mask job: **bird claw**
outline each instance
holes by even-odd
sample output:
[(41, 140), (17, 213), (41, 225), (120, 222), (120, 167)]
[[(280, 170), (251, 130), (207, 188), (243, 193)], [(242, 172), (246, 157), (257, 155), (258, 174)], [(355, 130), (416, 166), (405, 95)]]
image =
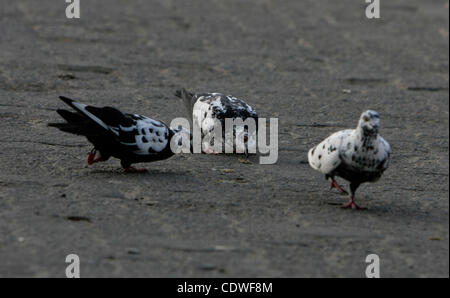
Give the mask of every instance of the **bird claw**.
[(208, 148), (204, 150), (204, 153), (207, 154), (218, 154), (220, 153), (215, 151), (215, 150)]
[(351, 209), (349, 208), (356, 210), (365, 210), (368, 208), (361, 207), (354, 202), (355, 201), (351, 201), (347, 203), (342, 206), (343, 209)]
[(92, 149), (88, 155), (87, 161), (88, 165), (91, 165), (97, 162), (103, 161), (103, 159), (99, 151), (98, 152), (95, 148), (93, 149)]

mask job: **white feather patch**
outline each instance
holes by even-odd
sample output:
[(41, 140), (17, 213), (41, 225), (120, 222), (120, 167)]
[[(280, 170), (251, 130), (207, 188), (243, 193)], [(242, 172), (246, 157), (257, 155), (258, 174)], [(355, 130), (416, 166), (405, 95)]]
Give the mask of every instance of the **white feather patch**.
[(135, 137), (137, 147), (140, 149), (134, 153), (142, 155), (150, 154), (153, 152), (160, 152), (165, 149), (168, 143), (168, 128), (165, 126), (155, 126), (154, 121), (148, 118), (149, 119), (139, 120), (136, 123), (137, 133)]

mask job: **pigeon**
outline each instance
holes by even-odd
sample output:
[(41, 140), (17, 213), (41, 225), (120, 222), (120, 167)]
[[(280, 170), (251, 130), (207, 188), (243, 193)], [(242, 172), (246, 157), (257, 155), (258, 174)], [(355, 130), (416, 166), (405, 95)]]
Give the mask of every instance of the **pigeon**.
[[(210, 154), (215, 154), (222, 153), (214, 150), (213, 146), (214, 124), (216, 119), (219, 120), (222, 126), (222, 134), (223, 144), (232, 139), (234, 143), (227, 143), (232, 148), (234, 153), (244, 153), (248, 158), (249, 148), (256, 148), (256, 139), (258, 123), (258, 115), (254, 109), (243, 100), (237, 98), (231, 95), (226, 95), (219, 93), (200, 93), (194, 94), (183, 89), (176, 91), (175, 95), (182, 99), (188, 112), (190, 120), (200, 128), (202, 132), (201, 136), (203, 141), (202, 152)], [(232, 132), (225, 131), (225, 118), (235, 119), (239, 118), (243, 121), (252, 117), (255, 121), (255, 131), (249, 131), (248, 126), (234, 126)], [(237, 142), (242, 139), (244, 142)]]
[(89, 153), (87, 161), (89, 165), (99, 162), (107, 161), (111, 156), (120, 159), (121, 165), (127, 173), (145, 172), (145, 169), (137, 169), (131, 166), (133, 163), (149, 162), (166, 159), (175, 154), (171, 149), (170, 143), (175, 141), (177, 146), (182, 146), (182, 140), (181, 129), (172, 129), (162, 122), (140, 115), (123, 113), (117, 109), (112, 107), (106, 107), (100, 108), (83, 104), (66, 97), (62, 96), (59, 98), (77, 112), (72, 112), (58, 108), (57, 113), (68, 122), (62, 123), (49, 123), (48, 125), (59, 129), (64, 132), (84, 136), (95, 146)]
[(353, 130), (344, 130), (334, 133), (309, 151), (308, 156), (309, 163), (312, 168), (324, 174), (326, 179), (331, 178), (331, 189), (336, 188), (341, 194), (348, 194), (335, 180), (336, 175), (350, 182), (350, 201), (343, 206), (342, 208), (363, 209), (355, 203), (355, 193), (357, 189), (362, 183), (369, 182), (376, 182), (382, 175), (389, 166), (391, 153), (390, 145), (379, 134), (379, 114), (371, 109), (362, 113), (357, 128)]

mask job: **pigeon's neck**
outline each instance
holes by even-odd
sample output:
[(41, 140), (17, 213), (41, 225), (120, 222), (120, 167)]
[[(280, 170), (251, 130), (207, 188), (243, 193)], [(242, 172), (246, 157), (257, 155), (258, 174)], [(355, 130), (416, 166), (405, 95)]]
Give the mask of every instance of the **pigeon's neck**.
[(190, 151), (192, 154), (193, 150), (192, 135), (190, 131), (184, 128), (178, 129), (176, 129), (170, 128), (169, 143), (169, 145), (172, 141), (173, 138), (177, 146), (183, 146), (183, 142), (188, 142)]
[(356, 130), (356, 138), (359, 140), (364, 144), (371, 144), (375, 142), (377, 140), (378, 134), (377, 132), (369, 132), (363, 129), (362, 127), (358, 126)]

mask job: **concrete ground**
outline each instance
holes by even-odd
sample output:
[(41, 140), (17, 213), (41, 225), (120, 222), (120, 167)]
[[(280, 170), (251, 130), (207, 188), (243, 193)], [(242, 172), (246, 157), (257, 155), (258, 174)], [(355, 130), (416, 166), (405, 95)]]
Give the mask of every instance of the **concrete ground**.
[[(0, 0), (0, 277), (65, 277), (65, 256), (75, 252), (81, 259), (81, 277), (365, 277), (365, 256), (373, 252), (381, 258), (381, 277), (449, 277), (449, 0), (418, 1), (414, 0), (381, 1), (381, 19), (366, 19), (364, 1), (271, 0), (187, 1), (164, 0), (144, 1), (107, 0), (81, 1), (81, 19), (66, 19), (64, 1)], [(142, 165), (150, 169), (147, 175), (122, 174), (118, 160), (87, 167), (85, 159), (91, 147), (85, 139), (47, 127), (47, 123), (59, 119), (54, 109), (64, 107), (57, 97), (63, 94), (97, 106), (110, 105), (129, 112), (138, 112), (169, 123), (173, 118), (185, 115), (183, 107), (173, 94), (180, 86), (195, 91), (217, 91), (241, 97), (257, 109), (261, 117), (279, 117), (279, 159), (275, 165), (259, 165), (257, 156), (250, 157), (251, 163), (242, 163), (237, 156), (178, 155), (168, 160)], [(360, 113), (370, 107), (381, 114), (381, 135), (390, 142), (393, 152), (391, 167), (379, 182), (362, 186), (358, 193), (358, 202), (370, 209), (360, 212), (338, 208), (347, 199), (329, 190), (323, 176), (309, 167), (306, 160), (307, 150), (334, 131), (355, 127)]]

